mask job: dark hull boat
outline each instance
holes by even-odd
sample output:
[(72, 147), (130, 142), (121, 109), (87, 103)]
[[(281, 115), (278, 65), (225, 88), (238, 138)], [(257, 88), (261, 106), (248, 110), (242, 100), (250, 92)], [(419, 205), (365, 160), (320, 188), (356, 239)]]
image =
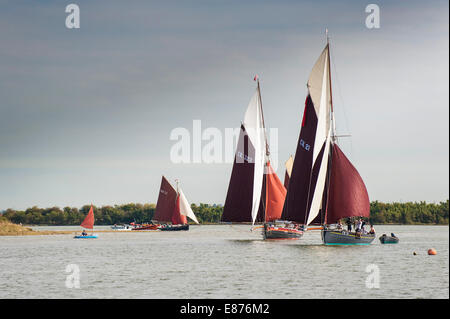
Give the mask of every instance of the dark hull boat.
[(383, 244), (395, 244), (399, 242), (399, 238), (385, 235), (381, 236), (380, 235), (379, 239), (382, 245)]
[(298, 239), (302, 237), (303, 235), (303, 231), (296, 229), (291, 228), (279, 227), (274, 225), (264, 224), (264, 231), (263, 233), (264, 239), (268, 240), (289, 239)]
[(189, 224), (184, 224), (186, 225), (169, 225), (161, 226), (159, 229), (162, 231), (185, 231), (189, 230)]
[(157, 230), (159, 227), (159, 225), (153, 224), (149, 224), (147, 225), (143, 225), (130, 229), (134, 231), (147, 230)]
[(322, 240), (325, 245), (370, 245), (375, 238), (375, 234), (363, 234), (351, 232), (336, 230), (322, 230)]

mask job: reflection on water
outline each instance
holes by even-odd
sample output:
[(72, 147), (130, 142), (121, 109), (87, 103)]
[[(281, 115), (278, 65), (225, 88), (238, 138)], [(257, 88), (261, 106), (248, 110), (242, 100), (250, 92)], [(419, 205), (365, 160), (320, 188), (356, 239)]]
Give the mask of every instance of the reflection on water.
[[(401, 239), (398, 245), (381, 245), (377, 239), (369, 246), (325, 246), (321, 244), (320, 232), (308, 232), (300, 240), (276, 241), (263, 241), (260, 230), (251, 232), (248, 225), (195, 225), (187, 232), (128, 232), (100, 233), (97, 240), (75, 240), (71, 234), (67, 235), (0, 237), (0, 298), (449, 298), (448, 244), (449, 240), (448, 226), (377, 226), (378, 235), (394, 232)], [(77, 264), (80, 270), (80, 289), (66, 288), (66, 266), (70, 264)], [(380, 288), (368, 289), (365, 284), (367, 277), (366, 266), (376, 264), (380, 271)], [(40, 229), (80, 231), (80, 227), (35, 227)], [(427, 256), (427, 249), (433, 247), (438, 251), (437, 256)], [(96, 229), (111, 229), (106, 226), (101, 226)]]

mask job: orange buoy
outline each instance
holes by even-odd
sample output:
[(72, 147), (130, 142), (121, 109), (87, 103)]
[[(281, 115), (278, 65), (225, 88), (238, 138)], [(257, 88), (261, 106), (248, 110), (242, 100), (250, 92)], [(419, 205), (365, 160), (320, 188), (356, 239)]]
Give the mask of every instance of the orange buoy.
[(428, 255), (436, 255), (437, 253), (437, 252), (434, 248), (430, 248), (428, 251)]

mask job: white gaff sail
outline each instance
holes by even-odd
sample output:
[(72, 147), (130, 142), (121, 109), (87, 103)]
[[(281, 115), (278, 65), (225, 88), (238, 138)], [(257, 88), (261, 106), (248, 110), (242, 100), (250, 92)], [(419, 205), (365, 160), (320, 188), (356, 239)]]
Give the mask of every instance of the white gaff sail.
[(261, 109), (261, 103), (258, 89), (257, 89), (248, 106), (245, 115), (243, 124), (248, 135), (250, 141), (253, 145), (255, 150), (254, 161), (253, 199), (252, 202), (252, 225), (255, 222), (260, 204), (261, 194), (263, 182), (265, 155), (266, 146), (265, 145), (264, 128)]

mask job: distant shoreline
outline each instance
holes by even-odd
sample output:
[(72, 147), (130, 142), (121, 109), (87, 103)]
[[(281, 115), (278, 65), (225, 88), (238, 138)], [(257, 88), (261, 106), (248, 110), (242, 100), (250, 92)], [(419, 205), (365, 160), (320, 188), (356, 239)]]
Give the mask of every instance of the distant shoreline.
[[(370, 216), (367, 222), (376, 225), (449, 225), (449, 199), (438, 203), (428, 203), (424, 201), (416, 202), (403, 202), (385, 203), (373, 200), (370, 204)], [(39, 208), (35, 206), (22, 210), (7, 209), (0, 214), (0, 218), (4, 217), (15, 224), (48, 226), (53, 225), (69, 225), (73, 226), (80, 225), (89, 211), (91, 205), (85, 205), (80, 208), (67, 206), (62, 208), (58, 207)], [(109, 225), (135, 222), (136, 223), (144, 223), (152, 220), (156, 210), (156, 205), (147, 203), (142, 204), (138, 203), (130, 203), (119, 205), (98, 207), (94, 205), (95, 225)], [(224, 208), (223, 206), (202, 203), (190, 205), (200, 224), (219, 224)]]

